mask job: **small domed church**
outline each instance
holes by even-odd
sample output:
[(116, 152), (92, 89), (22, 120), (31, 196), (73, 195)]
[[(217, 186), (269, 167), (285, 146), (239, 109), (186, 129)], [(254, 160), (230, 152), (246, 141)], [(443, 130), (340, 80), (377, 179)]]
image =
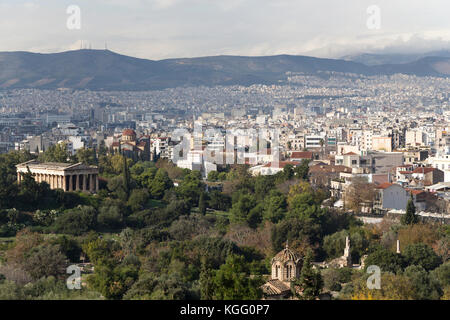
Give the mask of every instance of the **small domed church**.
[(275, 299), (286, 298), (291, 295), (290, 282), (291, 281), (300, 276), (302, 266), (303, 258), (298, 254), (289, 248), (288, 244), (286, 244), (285, 248), (274, 256), (271, 262), (272, 266), (271, 279), (265, 283), (262, 287), (263, 292), (266, 299)]
[(137, 160), (152, 161), (152, 155), (150, 151), (151, 145), (149, 136), (143, 136), (138, 139), (136, 132), (132, 129), (125, 129), (117, 140), (113, 142), (112, 147), (114, 153), (118, 153), (122, 154), (131, 159)]

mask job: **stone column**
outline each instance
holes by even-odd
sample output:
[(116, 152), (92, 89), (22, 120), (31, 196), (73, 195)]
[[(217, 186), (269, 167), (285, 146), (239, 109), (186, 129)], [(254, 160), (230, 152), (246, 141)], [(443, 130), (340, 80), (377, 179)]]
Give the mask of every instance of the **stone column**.
[(20, 183), (21, 183), (21, 173), (19, 172), (17, 172), (17, 182)]
[(95, 192), (94, 186), (95, 188), (94, 176), (93, 174), (89, 174), (90, 183), (89, 184), (89, 189), (90, 189), (89, 191), (93, 193), (94, 192)]
[(87, 174), (83, 174), (83, 189), (81, 190), (85, 191), (89, 191), (87, 189)]
[(98, 178), (98, 174), (95, 174), (95, 178), (94, 182), (95, 180), (94, 192), (97, 192), (99, 189)]
[(78, 191), (79, 189), (79, 176), (80, 178), (79, 174), (76, 175), (75, 184), (76, 182), (75, 190)]
[(73, 180), (72, 175), (67, 176), (69, 177), (69, 187), (68, 185), (69, 191), (73, 191)]

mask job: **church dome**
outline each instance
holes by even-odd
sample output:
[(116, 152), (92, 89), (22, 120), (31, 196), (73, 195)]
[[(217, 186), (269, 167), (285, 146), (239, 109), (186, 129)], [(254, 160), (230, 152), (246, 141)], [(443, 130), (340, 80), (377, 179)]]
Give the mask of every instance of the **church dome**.
[(124, 131), (123, 129), (122, 135), (125, 136), (136, 136), (136, 134), (134, 130), (130, 129), (125, 129)]
[(272, 262), (278, 261), (284, 264), (285, 263), (289, 261), (293, 261), (295, 263), (299, 263), (297, 262), (301, 260), (300, 256), (288, 247), (288, 245), (286, 245), (286, 247), (281, 251), (277, 254), (275, 256), (272, 260)]

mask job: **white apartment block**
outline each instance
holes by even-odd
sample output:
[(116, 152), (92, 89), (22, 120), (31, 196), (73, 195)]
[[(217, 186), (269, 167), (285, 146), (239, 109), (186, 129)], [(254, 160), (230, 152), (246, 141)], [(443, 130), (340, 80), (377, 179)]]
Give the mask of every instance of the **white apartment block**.
[(431, 165), (431, 167), (439, 169), (443, 171), (444, 171), (444, 182), (450, 182), (450, 154), (438, 154), (434, 157), (429, 157), (426, 161), (427, 163)]
[(407, 130), (406, 133), (405, 138), (405, 142), (406, 146), (420, 146), (425, 145), (425, 135), (423, 131), (421, 130)]
[(305, 136), (305, 148), (320, 148), (321, 146), (321, 141), (323, 141), (323, 145), (325, 146), (326, 138), (324, 134), (322, 135), (309, 135)]

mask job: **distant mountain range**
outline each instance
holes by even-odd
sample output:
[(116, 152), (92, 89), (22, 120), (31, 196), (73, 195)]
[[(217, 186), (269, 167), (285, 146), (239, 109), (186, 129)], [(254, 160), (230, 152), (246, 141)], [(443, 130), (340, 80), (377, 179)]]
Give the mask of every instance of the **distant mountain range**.
[(348, 55), (341, 58), (345, 60), (362, 63), (366, 65), (371, 66), (387, 64), (400, 64), (411, 63), (423, 58), (429, 57), (433, 57), (450, 58), (450, 50), (441, 50), (439, 51), (434, 51), (425, 53), (415, 54), (398, 54), (400, 53), (392, 54), (369, 54), (367, 53), (355, 55)]
[[(308, 74), (316, 74), (321, 71), (331, 71), (353, 73), (364, 75), (386, 75), (400, 73), (422, 76), (431, 76), (446, 77), (450, 76), (450, 54), (441, 56), (421, 56), (405, 58), (389, 58), (378, 55), (364, 55), (339, 59), (326, 59), (303, 56), (284, 55), (255, 57), (235, 56), (220, 56), (161, 60), (157, 61), (135, 58), (118, 54), (107, 50), (79, 50), (59, 53), (43, 54), (24, 52), (0, 52), (0, 89), (27, 88), (36, 88), (47, 89), (66, 88), (100, 90), (149, 90), (188, 86), (232, 85), (236, 84), (247, 85), (259, 83), (264, 84), (276, 83), (286, 79), (286, 72), (302, 72)], [(387, 63), (377, 63), (383, 61)]]

